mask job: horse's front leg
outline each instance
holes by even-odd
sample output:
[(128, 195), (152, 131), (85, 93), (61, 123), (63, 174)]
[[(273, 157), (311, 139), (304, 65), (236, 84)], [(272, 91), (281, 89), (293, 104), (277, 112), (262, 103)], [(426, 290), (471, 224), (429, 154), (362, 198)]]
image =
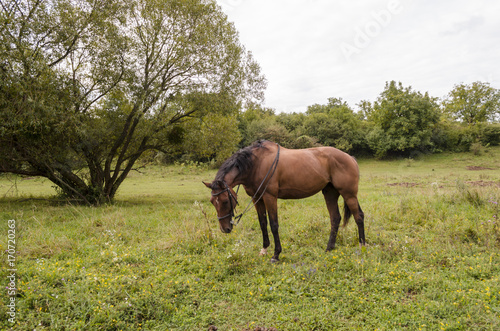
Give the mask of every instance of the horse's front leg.
[(276, 198), (267, 194), (264, 198), (265, 205), (269, 218), (270, 225), (274, 240), (275, 247), (274, 254), (270, 262), (279, 262), (279, 254), (281, 253), (282, 249), (279, 237), (279, 226), (278, 222), (277, 203), (277, 198)]
[(266, 255), (267, 253), (267, 248), (269, 247), (270, 243), (267, 226), (267, 218), (266, 209), (265, 205), (263, 201), (260, 201), (255, 204), (255, 206), (258, 216), (259, 222), (263, 237), (263, 247), (260, 252), (260, 255)]

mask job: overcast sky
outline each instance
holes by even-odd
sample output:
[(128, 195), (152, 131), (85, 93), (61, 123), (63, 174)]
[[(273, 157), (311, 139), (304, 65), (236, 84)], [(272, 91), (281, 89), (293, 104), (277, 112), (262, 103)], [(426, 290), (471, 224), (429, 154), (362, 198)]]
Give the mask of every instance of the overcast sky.
[(492, 87), (500, 88), (500, 1), (495, 0), (282, 0), (217, 0), (239, 32), (242, 44), (254, 55), (268, 81), (265, 106), (273, 108), (278, 112), (304, 112), (310, 104), (326, 104), (329, 97), (342, 97), (353, 109), (362, 100), (375, 101), (383, 90), (386, 82), (392, 80), (399, 81), (415, 90), (440, 98), (446, 95), (456, 84), (476, 81), (489, 82)]

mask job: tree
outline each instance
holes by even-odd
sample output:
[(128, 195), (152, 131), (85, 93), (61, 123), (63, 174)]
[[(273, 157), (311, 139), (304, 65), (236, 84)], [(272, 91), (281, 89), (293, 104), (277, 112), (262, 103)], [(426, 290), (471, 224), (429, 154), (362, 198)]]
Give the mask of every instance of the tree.
[(191, 120), (178, 123), (166, 132), (164, 139), (172, 140), (168, 147), (168, 155), (186, 158), (190, 160), (201, 161), (214, 160), (216, 164), (220, 164), (232, 154), (238, 147), (241, 139), (241, 135), (238, 129), (238, 122), (237, 117), (239, 113), (239, 105), (232, 100), (229, 96), (225, 97), (219, 94), (209, 95), (205, 94), (199, 95), (190, 95), (184, 101), (185, 107), (198, 108), (194, 113), (196, 117)]
[(377, 157), (384, 157), (388, 152), (407, 153), (414, 151), (424, 151), (432, 148), (432, 144), (431, 140), (433, 128), (439, 120), (440, 115), (438, 106), (435, 98), (430, 97), (427, 93), (423, 94), (419, 92), (413, 91), (411, 87), (403, 87), (400, 82), (391, 81), (390, 83), (386, 83), (385, 89), (374, 104), (373, 109), (369, 114), (368, 118), (373, 124), (373, 129), (367, 136), (368, 143)]
[[(0, 14), (0, 172), (46, 177), (56, 184), (67, 197), (95, 205), (113, 199), (119, 187), (141, 155), (151, 149), (168, 152), (173, 140), (185, 137), (180, 132), (189, 128), (186, 124), (204, 111), (219, 114), (235, 113), (243, 102), (262, 100), (265, 82), (258, 65), (239, 42), (237, 33), (215, 1), (203, 0), (22, 0), (0, 0), (2, 10)], [(229, 111), (222, 102), (217, 107), (200, 106), (199, 99), (218, 98), (232, 103)]]
[(489, 121), (494, 122), (500, 120), (500, 90), (492, 88), (488, 83), (478, 82), (473, 82), (471, 85), (463, 84), (456, 85), (452, 91), (448, 94), (448, 98), (443, 103), (445, 112), (450, 115), (453, 119), (469, 125), (472, 125), (476, 123)]
[(373, 111), (373, 107), (371, 102), (367, 100), (362, 100), (357, 104), (359, 111), (358, 109), (358, 113), (362, 120), (365, 120), (370, 117)]

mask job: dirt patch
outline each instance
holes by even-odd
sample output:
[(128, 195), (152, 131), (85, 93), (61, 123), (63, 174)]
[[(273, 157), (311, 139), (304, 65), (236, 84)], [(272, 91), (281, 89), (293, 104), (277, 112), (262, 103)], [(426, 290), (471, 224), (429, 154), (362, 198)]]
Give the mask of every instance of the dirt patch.
[(493, 170), (495, 169), (489, 168), (478, 166), (467, 166), (466, 169), (469, 170), (475, 171), (482, 170)]
[(464, 183), (474, 186), (484, 187), (495, 186), (500, 188), (500, 182), (490, 181), (485, 181), (482, 180), (478, 181), (467, 181)]
[(416, 183), (406, 182), (402, 182), (400, 183), (390, 183), (386, 184), (389, 186), (393, 186), (410, 187), (414, 187), (419, 185)]

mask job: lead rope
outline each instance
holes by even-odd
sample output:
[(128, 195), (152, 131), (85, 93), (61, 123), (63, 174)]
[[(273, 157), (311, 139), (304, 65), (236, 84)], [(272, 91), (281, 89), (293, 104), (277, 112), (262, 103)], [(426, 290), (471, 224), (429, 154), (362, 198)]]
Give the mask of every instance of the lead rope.
[[(277, 154), (268, 172), (259, 186), (256, 192), (247, 206), (242, 213), (234, 217), (234, 220), (231, 220), (231, 224), (236, 225), (238, 225), (242, 217), (248, 210), (256, 205), (262, 198), (266, 191), (271, 179), (276, 171), (279, 160), (280, 150), (280, 146), (281, 145), (277, 144), (278, 150), (277, 149)], [(270, 175), (269, 179), (258, 199), (256, 201), (255, 199), (259, 191), (269, 175)], [(251, 202), (255, 201), (253, 204)], [(238, 189), (239, 191), (239, 187), (238, 185)]]

